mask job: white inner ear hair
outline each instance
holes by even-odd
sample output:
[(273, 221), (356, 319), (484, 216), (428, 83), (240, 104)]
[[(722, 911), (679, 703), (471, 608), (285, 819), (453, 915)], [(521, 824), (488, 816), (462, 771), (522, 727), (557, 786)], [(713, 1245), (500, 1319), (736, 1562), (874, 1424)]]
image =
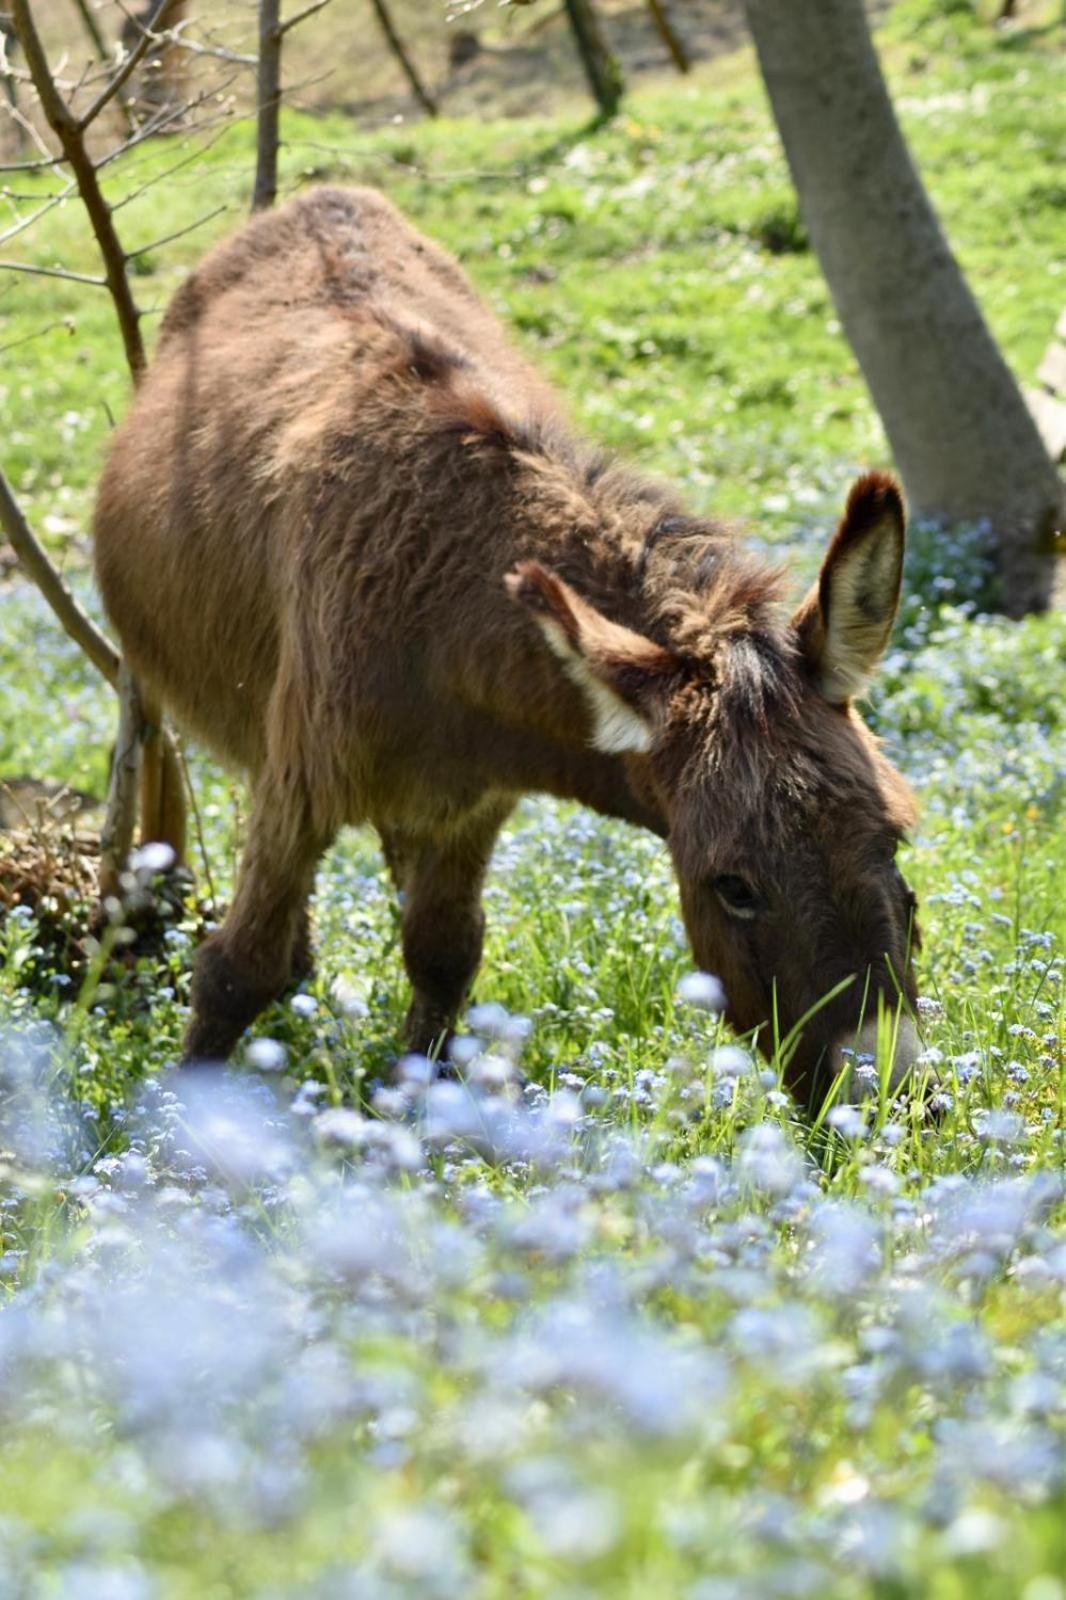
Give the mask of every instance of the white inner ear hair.
[(888, 641), (895, 612), (900, 551), (894, 538), (874, 536), (838, 562), (832, 574), (829, 624), (822, 659), (821, 685), (826, 698), (834, 702), (862, 694)]
[(593, 721), (593, 747), (606, 754), (647, 753), (653, 744), (652, 727), (640, 714), (598, 677), (585, 658), (571, 642), (560, 624), (552, 617), (541, 615), (537, 618), (549, 646), (560, 661), (571, 680), (583, 693)]

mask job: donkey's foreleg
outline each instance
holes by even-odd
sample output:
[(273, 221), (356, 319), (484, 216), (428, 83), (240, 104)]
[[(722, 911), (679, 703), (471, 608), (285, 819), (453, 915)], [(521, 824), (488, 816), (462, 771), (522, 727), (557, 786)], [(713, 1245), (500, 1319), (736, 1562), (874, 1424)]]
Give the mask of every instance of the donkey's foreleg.
[(386, 830), (386, 854), (395, 877), (400, 860), (403, 868), (397, 879), (404, 892), (402, 940), (405, 965), (414, 991), (405, 1024), (405, 1042), (410, 1049), (429, 1054), (441, 1047), (454, 1024), (480, 962), (485, 924), (480, 895), (495, 839), (512, 806), (511, 800), (489, 803), (442, 839), (424, 840)]
[(291, 983), (295, 971), (307, 961), (306, 910), (318, 858), (332, 841), (311, 825), (310, 810), (300, 785), (274, 778), (268, 766), (259, 779), (234, 901), (221, 928), (207, 939), (199, 952), (192, 988), (193, 1016), (184, 1041), (185, 1060), (217, 1060), (226, 1058), (249, 1023)]

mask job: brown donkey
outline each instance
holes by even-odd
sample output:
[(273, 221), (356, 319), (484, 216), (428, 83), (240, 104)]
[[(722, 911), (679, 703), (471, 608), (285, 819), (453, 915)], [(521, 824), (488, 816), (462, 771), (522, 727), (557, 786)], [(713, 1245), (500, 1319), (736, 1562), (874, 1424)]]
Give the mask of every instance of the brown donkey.
[[(403, 898), (403, 950), (414, 993), (406, 1041), (425, 1051), (452, 1025), (481, 957), (481, 887), (497, 833), (520, 794), (544, 791), (650, 828), (669, 841), (696, 963), (721, 977), (737, 1029), (759, 1029), (763, 1048), (841, 986), (807, 1023), (789, 1072), (793, 1091), (810, 1099), (845, 1045), (869, 1043), (879, 1007), (913, 1003), (914, 900), (893, 859), (914, 810), (910, 794), (852, 707), (889, 639), (900, 588), (905, 516), (894, 480), (874, 473), (856, 482), (815, 588), (790, 619), (780, 608), (779, 576), (712, 522), (685, 515), (670, 490), (645, 481), (575, 439), (547, 385), (513, 349), (452, 258), (416, 232), (382, 196), (367, 189), (319, 188), (256, 220), (210, 254), (172, 301), (154, 362), (110, 451), (96, 510), (96, 567), (104, 601), (133, 667), (184, 725), (252, 777), (254, 804), (234, 905), (198, 955), (187, 1057), (226, 1057), (245, 1027), (307, 965), (306, 910), (317, 862), (343, 824), (373, 823)], [(916, 1034), (902, 1021), (896, 1075), (914, 1059)]]

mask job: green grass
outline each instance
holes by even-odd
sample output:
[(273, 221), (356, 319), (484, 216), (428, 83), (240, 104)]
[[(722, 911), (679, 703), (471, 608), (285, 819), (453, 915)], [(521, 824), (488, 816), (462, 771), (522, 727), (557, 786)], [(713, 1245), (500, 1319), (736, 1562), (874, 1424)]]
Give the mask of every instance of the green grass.
[[(981, 551), (965, 536), (917, 541), (901, 625), (869, 710), (919, 792), (924, 813), (904, 866), (923, 902), (925, 1042), (943, 1083), (940, 1120), (879, 1101), (863, 1129), (799, 1114), (775, 1081), (720, 1054), (726, 1032), (676, 998), (689, 964), (669, 864), (657, 841), (567, 807), (529, 800), (504, 834), (486, 895), (490, 931), (476, 998), (531, 1020), (522, 1065), (533, 1082), (518, 1148), (469, 1134), (438, 1139), (383, 1087), (405, 1002), (396, 909), (373, 837), (348, 835), (326, 861), (315, 906), (320, 969), (301, 1007), (273, 1006), (256, 1028), (288, 1052), (276, 1097), (214, 1113), (167, 1099), (187, 998), (193, 923), (173, 931), (166, 958), (70, 986), (50, 971), (31, 917), (8, 916), (0, 934), (0, 1363), (0, 1595), (105, 1596), (660, 1596), (688, 1600), (806, 1595), (824, 1600), (1062, 1600), (1061, 1332), (1066, 906), (1066, 616), (1012, 624), (976, 615)], [(738, 515), (809, 577), (851, 473), (887, 461), (886, 446), (808, 248), (751, 61), (745, 54), (668, 89), (634, 95), (619, 123), (449, 123), (369, 136), (334, 118), (286, 121), (285, 187), (317, 177), (377, 182), (446, 243), (561, 386), (585, 429), (684, 485), (692, 506)], [(910, 1), (893, 10), (883, 52), (920, 166), (1005, 355), (1026, 381), (1062, 306), (1059, 68), (1051, 33), (995, 33), (963, 8)], [(3, 463), (46, 539), (85, 595), (91, 484), (128, 390), (106, 297), (56, 280), (21, 278), (1, 286), (0, 430)], [(33, 594), (14, 577), (0, 587), (0, 775), (32, 774), (103, 792), (112, 706)], [(207, 242), (244, 214), (252, 138), (244, 125), (118, 215), (130, 248), (177, 230), (225, 200), (229, 215), (143, 258), (137, 287), (149, 324)], [(241, 790), (199, 755), (194, 766), (213, 881), (227, 896), (241, 830)], [(70, 203), (4, 249), (33, 262), (96, 270), (80, 211)], [(115, 170), (114, 200), (187, 153), (176, 140)], [(694, 1417), (662, 1388), (678, 1364), (680, 1390), (703, 1396)], [(354, 1104), (377, 1113), (355, 1131), (327, 1114)], [(577, 1120), (562, 1145), (543, 1145), (552, 1117)], [(534, 1374), (524, 1337), (559, 1373)], [(297, 1151), (289, 1165), (268, 1155), (275, 1135)]]

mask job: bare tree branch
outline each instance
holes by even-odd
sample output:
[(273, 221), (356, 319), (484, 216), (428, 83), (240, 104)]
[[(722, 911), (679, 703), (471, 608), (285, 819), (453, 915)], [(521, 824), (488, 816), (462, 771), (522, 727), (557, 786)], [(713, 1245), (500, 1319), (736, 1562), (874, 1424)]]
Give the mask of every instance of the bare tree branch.
[(161, 107), (151, 118), (142, 123), (134, 133), (95, 162), (97, 173), (158, 134), (166, 131), (179, 121), (183, 121), (183, 131), (189, 134), (196, 133), (224, 122), (231, 126), (243, 119), (232, 117), (232, 101), (228, 102), (222, 111), (195, 124), (188, 123), (188, 116), (205, 103), (218, 101), (234, 80), (229, 79), (224, 83), (203, 91), (193, 98), (178, 105)]
[(198, 229), (229, 209), (228, 203), (222, 203), (191, 223), (172, 233), (154, 240), (127, 253), (127, 261), (135, 260)]
[(312, 0), (312, 2), (296, 13), (279, 24), (279, 32), (282, 37), (292, 29), (299, 25), (310, 17), (330, 4), (330, 0)]
[(37, 586), (68, 634), (80, 647), (110, 684), (117, 685), (120, 661), (118, 652), (77, 603), (27, 522), (4, 473), (0, 468), (0, 523), (21, 564)]
[[(197, 145), (170, 166), (160, 171), (154, 171), (151, 177), (133, 189), (128, 191), (118, 200), (112, 203), (112, 213), (116, 212), (134, 202), (150, 190), (201, 158), (210, 149), (217, 143), (225, 129), (221, 129), (210, 139)], [(142, 307), (142, 317), (148, 313)], [(233, 126), (231, 119), (226, 126)]]
[[(7, 107), (8, 114), (24, 136), (23, 143), (27, 141), (35, 146), (42, 153), (40, 162), (13, 165), (0, 170), (31, 170), (35, 167), (55, 164), (55, 161), (33, 123), (19, 108), (12, 99)], [(12, 74), (12, 86), (15, 78)]]
[(70, 332), (74, 331), (73, 319), (65, 318), (47, 324), (28, 334), (0, 345), (0, 355), (4, 355), (10, 351), (19, 347), (24, 344), (45, 336), (56, 329), (65, 328)]
[(139, 323), (139, 314), (132, 295), (124, 256), (114, 225), (111, 212), (100, 186), (97, 170), (86, 148), (84, 132), (89, 122), (75, 117), (56, 87), (31, 11), (29, 0), (13, 0), (15, 27), (47, 121), (55, 133), (72, 170), (102, 256), (106, 280), (114, 304), (129, 368), (135, 384), (139, 381), (147, 361)]
[(145, 28), (134, 48), (87, 109), (77, 120), (78, 131), (83, 132), (95, 121), (112, 98), (119, 94), (154, 42), (162, 37)]
[(175, 33), (172, 37), (173, 47), (191, 54), (220, 60), (227, 63), (247, 67), (255, 67), (258, 62), (258, 56), (245, 54), (220, 46), (207, 44)]
[(36, 211), (24, 217), (0, 233), (0, 245), (26, 230), (55, 207), (75, 192), (76, 186), (72, 181), (66, 189), (55, 195), (50, 196)]
[(32, 161), (13, 163), (0, 164), (0, 173), (13, 173), (42, 170), (62, 164), (64, 157), (46, 153), (42, 158)]
[(79, 273), (63, 269), (33, 265), (16, 261), (0, 260), (0, 271), (20, 272), (29, 275), (39, 275), (102, 288), (108, 287), (108, 279)]
[[(106, 64), (110, 65), (110, 52), (105, 38), (101, 31), (89, 0), (74, 0), (75, 6), (82, 20), (85, 30), (91, 41), (98, 60)], [(119, 90), (117, 96), (127, 128), (132, 130), (134, 123), (133, 113), (125, 95)]]
[(53, 198), (53, 195), (44, 196), (39, 189), (34, 191), (19, 191), (5, 184), (0, 190), (0, 198), (13, 204), (38, 203), (45, 198)]

